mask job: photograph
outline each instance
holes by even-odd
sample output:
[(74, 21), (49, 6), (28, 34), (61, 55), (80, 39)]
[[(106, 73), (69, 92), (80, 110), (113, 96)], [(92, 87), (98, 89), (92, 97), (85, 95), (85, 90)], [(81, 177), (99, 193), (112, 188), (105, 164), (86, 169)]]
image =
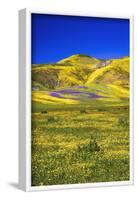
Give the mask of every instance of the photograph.
[(130, 93), (131, 89), (130, 84), (130, 19), (126, 18), (64, 15), (52, 14), (31, 13), (31, 186), (39, 186), (62, 185), (73, 184), (121, 182), (130, 180)]

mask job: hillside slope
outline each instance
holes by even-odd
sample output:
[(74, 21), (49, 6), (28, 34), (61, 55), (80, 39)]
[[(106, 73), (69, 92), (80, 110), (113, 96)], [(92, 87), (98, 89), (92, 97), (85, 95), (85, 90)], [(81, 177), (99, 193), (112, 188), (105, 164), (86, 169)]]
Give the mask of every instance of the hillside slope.
[(127, 88), (129, 87), (129, 59), (130, 58), (126, 57), (121, 59), (116, 59), (112, 60), (112, 61), (109, 65), (102, 68), (100, 68), (94, 71), (89, 77), (87, 83), (86, 81), (86, 85), (90, 85), (94, 83), (98, 84), (112, 84), (121, 86)]
[(78, 54), (77, 55), (69, 56), (71, 57), (62, 60), (57, 63), (45, 65), (34, 65), (34, 67), (32, 67), (32, 77), (33, 85), (34, 87), (38, 87), (38, 84), (40, 87), (44, 87), (49, 89), (53, 89), (59, 87), (64, 87), (68, 86), (81, 85), (85, 84), (85, 83), (90, 75), (95, 69), (94, 70), (94, 65), (98, 64), (100, 61), (96, 59), (89, 56)]
[[(56, 90), (57, 92), (58, 98), (70, 98), (74, 100), (77, 99), (82, 99), (82, 101), (91, 97), (100, 98), (112, 98), (129, 98), (129, 61), (130, 63), (129, 57), (125, 57), (120, 59), (114, 59), (110, 61), (107, 61), (105, 65), (104, 64), (105, 61), (98, 60), (94, 58), (87, 56), (77, 54), (79, 55), (74, 55), (59, 62), (53, 65), (43, 65), (36, 67), (32, 68), (32, 90), (47, 91)], [(66, 93), (60, 95), (60, 90), (63, 88), (67, 89), (68, 88), (72, 90), (66, 90)], [(70, 102), (72, 101), (67, 101)]]

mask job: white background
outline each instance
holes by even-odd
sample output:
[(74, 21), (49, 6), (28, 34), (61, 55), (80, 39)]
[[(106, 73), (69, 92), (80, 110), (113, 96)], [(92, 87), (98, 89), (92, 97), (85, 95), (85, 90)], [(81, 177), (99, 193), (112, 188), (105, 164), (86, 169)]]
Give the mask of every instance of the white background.
[[(34, 8), (34, 10), (42, 8), (58, 10), (75, 11), (89, 11), (105, 13), (110, 14), (134, 14), (134, 35), (137, 35), (137, 0), (36, 0), (0, 0), (0, 137), (0, 199), (3, 200), (11, 199), (30, 200), (34, 200), (38, 199), (42, 200), (46, 198), (51, 200), (54, 199), (59, 200), (66, 199), (97, 199), (95, 200), (103, 199), (107, 200), (108, 199), (114, 200), (118, 199), (122, 199), (127, 200), (131, 199), (133, 200), (137, 198), (137, 179), (136, 166), (137, 158), (135, 161), (135, 182), (134, 186), (127, 186), (113, 187), (99, 188), (64, 190), (59, 191), (37, 192), (32, 192), (26, 193), (18, 189), (18, 10), (26, 7)], [(134, 85), (136, 90), (137, 80), (137, 72), (136, 68), (137, 63), (136, 54), (135, 55), (135, 81)], [(134, 42), (135, 46), (135, 52), (137, 52), (137, 43), (136, 36)], [(136, 133), (137, 128), (135, 124), (135, 142), (137, 138)], [(136, 92), (135, 90), (135, 102), (137, 102)], [(135, 103), (135, 111), (137, 114), (137, 108)], [(136, 152), (137, 148), (135, 146), (135, 158), (136, 158)], [(135, 115), (135, 123), (136, 123), (136, 118), (136, 114)]]

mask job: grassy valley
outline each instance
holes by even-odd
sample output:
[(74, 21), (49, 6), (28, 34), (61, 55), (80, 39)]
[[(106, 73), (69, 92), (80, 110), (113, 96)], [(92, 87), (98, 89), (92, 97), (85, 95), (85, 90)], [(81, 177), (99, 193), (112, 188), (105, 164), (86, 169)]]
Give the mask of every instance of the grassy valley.
[(39, 65), (32, 66), (32, 186), (44, 185), (85, 183), (92, 182), (99, 182), (120, 181), (129, 180), (129, 91), (129, 66), (130, 58), (126, 57), (119, 59), (113, 59), (109, 61), (102, 60), (81, 54), (77, 54), (62, 60), (56, 63)]

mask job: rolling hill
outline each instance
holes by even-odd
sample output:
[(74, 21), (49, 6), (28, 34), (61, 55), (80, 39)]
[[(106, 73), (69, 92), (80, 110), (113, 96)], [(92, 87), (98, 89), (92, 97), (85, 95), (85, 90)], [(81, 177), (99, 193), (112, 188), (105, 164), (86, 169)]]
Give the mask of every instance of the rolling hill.
[[(32, 67), (32, 84), (33, 96), (35, 100), (41, 102), (58, 103), (78, 103), (78, 101), (86, 101), (92, 99), (107, 98), (106, 100), (112, 99), (121, 98), (120, 99), (129, 97), (129, 61), (130, 63), (129, 57), (125, 57), (120, 59), (114, 59), (106, 61), (99, 60), (95, 58), (81, 54), (77, 54), (64, 59), (56, 63), (52, 64), (44, 65), (40, 65)], [(48, 93), (45, 94), (45, 98), (43, 91), (47, 91)], [(66, 89), (63, 94), (62, 89)], [(40, 98), (38, 98), (38, 93), (40, 94)], [(54, 94), (49, 92), (52, 91), (54, 92)], [(42, 91), (42, 93), (38, 92)], [(34, 91), (39, 90), (36, 92)]]
[(39, 86), (47, 88), (52, 89), (59, 87), (70, 86), (85, 84), (85, 83), (90, 75), (95, 69), (94, 70), (94, 66), (101, 62), (101, 61), (86, 55), (77, 54), (77, 55), (70, 56), (70, 57), (53, 64), (47, 64), (49, 65), (44, 64), (42, 65), (34, 65), (34, 67), (32, 67), (32, 76), (33, 86), (35, 87), (39, 85)]

